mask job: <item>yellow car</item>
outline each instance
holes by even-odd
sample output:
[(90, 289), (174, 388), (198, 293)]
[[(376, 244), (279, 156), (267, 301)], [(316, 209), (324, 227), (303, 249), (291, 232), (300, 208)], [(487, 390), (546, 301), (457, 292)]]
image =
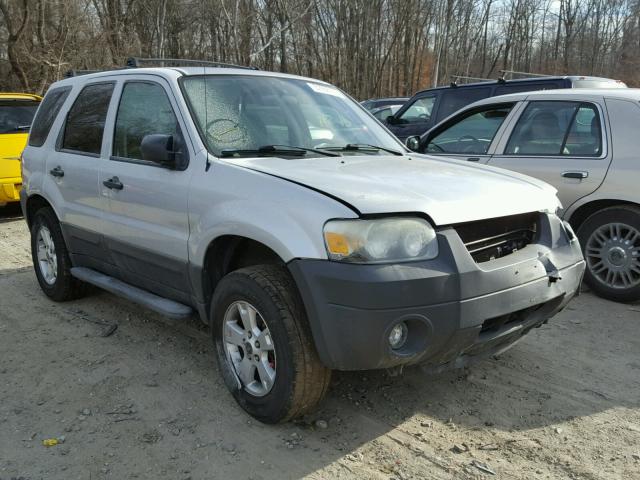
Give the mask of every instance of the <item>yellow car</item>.
[(18, 93), (0, 93), (0, 206), (4, 206), (6, 203), (19, 201), (19, 193), (22, 183), (20, 168), (20, 156), (25, 147), (31, 123), (42, 98), (38, 95)]

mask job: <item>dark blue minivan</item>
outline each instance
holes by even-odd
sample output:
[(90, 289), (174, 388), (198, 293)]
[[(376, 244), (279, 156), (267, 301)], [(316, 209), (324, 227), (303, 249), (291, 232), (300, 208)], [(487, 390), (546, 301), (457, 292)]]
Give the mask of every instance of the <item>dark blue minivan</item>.
[(614, 88), (627, 87), (624, 83), (618, 80), (604, 78), (583, 76), (544, 76), (539, 77), (509, 80), (499, 79), (461, 85), (451, 85), (424, 90), (417, 93), (412, 97), (393, 115), (388, 116), (383, 122), (400, 140), (405, 141), (407, 137), (423, 134), (441, 120), (463, 107), (479, 100), (486, 98), (500, 95), (530, 91), (569, 88)]

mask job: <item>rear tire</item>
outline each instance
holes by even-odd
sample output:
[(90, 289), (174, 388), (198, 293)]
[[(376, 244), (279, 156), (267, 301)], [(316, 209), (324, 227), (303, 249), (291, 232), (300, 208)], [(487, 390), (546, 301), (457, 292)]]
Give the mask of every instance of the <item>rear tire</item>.
[(216, 347), (218, 364), (226, 384), (240, 406), (252, 416), (265, 423), (278, 423), (297, 417), (313, 409), (324, 397), (330, 381), (331, 371), (322, 365), (315, 350), (303, 305), (294, 282), (285, 268), (277, 265), (258, 265), (234, 271), (224, 277), (217, 286), (211, 304), (212, 333)]
[(580, 226), (577, 233), (587, 265), (585, 276), (585, 281), (596, 294), (610, 300), (621, 302), (632, 302), (640, 299), (640, 208), (635, 206), (619, 205), (601, 210), (588, 217)]
[(62, 302), (79, 298), (85, 295), (88, 289), (88, 285), (73, 277), (70, 272), (72, 265), (60, 226), (59, 222), (53, 210), (49, 207), (43, 207), (35, 213), (31, 227), (31, 248), (33, 264), (37, 279), (41, 288), (48, 297), (57, 302)]

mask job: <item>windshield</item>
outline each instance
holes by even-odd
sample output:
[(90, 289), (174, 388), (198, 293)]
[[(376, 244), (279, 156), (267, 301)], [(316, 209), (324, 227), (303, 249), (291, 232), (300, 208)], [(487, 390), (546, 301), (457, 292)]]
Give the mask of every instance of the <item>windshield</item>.
[[(185, 76), (181, 84), (196, 123), (210, 152), (216, 156), (233, 151), (245, 156), (255, 156), (255, 152), (262, 147), (274, 145), (315, 149), (343, 150), (342, 154), (386, 154), (385, 149), (403, 151), (401, 144), (355, 102), (336, 88), (328, 85), (305, 80), (260, 76), (226, 75)], [(361, 145), (376, 146), (382, 148), (356, 148), (344, 149), (348, 145)], [(304, 156), (320, 156), (320, 152), (307, 151)]]
[(0, 134), (13, 133), (24, 133), (28, 131), (39, 104), (37, 101), (15, 100), (11, 101), (5, 100), (0, 102)]

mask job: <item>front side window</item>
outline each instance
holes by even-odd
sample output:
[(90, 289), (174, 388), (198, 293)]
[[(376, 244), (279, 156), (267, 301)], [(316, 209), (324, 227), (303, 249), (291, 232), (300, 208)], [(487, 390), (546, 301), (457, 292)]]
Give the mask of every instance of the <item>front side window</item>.
[(486, 154), (491, 143), (496, 133), (511, 110), (513, 104), (490, 107), (481, 111), (475, 110), (463, 114), (461, 118), (452, 120), (454, 123), (430, 139), (426, 146), (426, 152), (431, 153), (474, 154)]
[(62, 143), (62, 149), (98, 155), (100, 154), (104, 128), (110, 100), (114, 87), (114, 83), (103, 83), (85, 86), (76, 99), (67, 116)]
[(30, 133), (28, 145), (39, 147), (43, 145), (46, 140), (50, 130), (60, 110), (71, 90), (71, 87), (51, 89), (45, 97), (35, 118)]
[(430, 120), (435, 102), (436, 96), (430, 96), (417, 99), (412, 105), (399, 116), (400, 123), (418, 123), (427, 122)]
[(0, 101), (0, 134), (20, 133), (24, 133), (28, 132), (39, 104), (39, 102), (34, 100), (14, 100), (6, 99)]
[[(303, 80), (264, 76), (242, 75), (203, 75), (183, 77), (181, 86), (193, 117), (202, 137), (210, 152), (217, 156), (226, 155), (248, 156), (255, 155), (255, 150), (270, 146), (343, 151), (347, 155), (346, 145), (373, 145), (401, 151), (401, 146), (381, 125), (338, 89), (329, 85)], [(355, 149), (354, 154), (377, 154), (385, 151), (373, 149), (366, 151)], [(311, 156), (322, 155), (318, 152), (306, 151), (305, 155)]]
[(140, 147), (145, 136), (153, 134), (171, 135), (177, 138), (180, 134), (177, 119), (165, 90), (158, 84), (147, 82), (128, 82), (124, 86), (121, 96), (115, 124), (112, 156), (127, 159), (145, 160)]
[(595, 106), (587, 103), (564, 101), (534, 101), (529, 104), (516, 124), (504, 153), (510, 155), (560, 156), (600, 156), (602, 152), (602, 132), (599, 116)]

